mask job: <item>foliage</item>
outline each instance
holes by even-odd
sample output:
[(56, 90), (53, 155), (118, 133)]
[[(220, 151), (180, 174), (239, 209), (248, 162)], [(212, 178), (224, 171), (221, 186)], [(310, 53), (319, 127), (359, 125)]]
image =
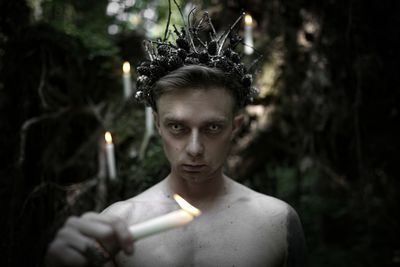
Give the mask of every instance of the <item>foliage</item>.
[[(214, 23), (219, 29), (233, 21), (243, 9), (250, 12), (257, 23), (254, 31), (256, 48), (265, 55), (258, 78), (261, 96), (248, 112), (248, 126), (238, 138), (226, 170), (238, 180), (258, 191), (281, 198), (295, 207), (301, 217), (307, 238), (310, 266), (399, 266), (400, 245), (394, 233), (399, 231), (400, 222), (396, 212), (399, 203), (398, 158), (396, 153), (399, 149), (398, 83), (399, 55), (398, 16), (388, 2), (354, 0), (349, 2), (332, 1), (324, 2), (298, 0), (294, 1), (204, 1), (202, 8), (209, 8)], [(31, 11), (24, 0), (1, 2), (0, 31), (0, 127), (5, 137), (1, 139), (3, 171), (0, 189), (4, 213), (0, 229), (7, 229), (1, 242), (2, 266), (40, 266), (46, 244), (68, 215), (81, 213), (91, 209), (100, 210), (112, 202), (135, 195), (157, 182), (168, 173), (168, 164), (162, 152), (160, 141), (155, 137), (151, 138), (144, 160), (138, 157), (144, 134), (144, 108), (122, 97), (121, 59), (135, 63), (145, 54), (138, 48), (146, 33), (142, 30), (149, 25), (165, 25), (168, 15), (168, 1), (136, 1), (135, 5), (125, 8), (123, 12), (142, 15), (145, 10), (153, 9), (157, 23), (143, 20), (135, 25), (116, 16), (104, 16), (108, 1), (47, 0), (42, 2), (43, 12), (42, 21), (33, 21)], [(113, 133), (119, 175), (116, 182), (107, 181), (99, 157), (101, 153), (105, 129)], [(120, 32), (112, 37), (106, 32), (109, 24), (118, 24)], [(180, 23), (175, 9), (172, 23)]]
[(105, 55), (115, 55), (118, 51), (118, 49), (108, 35), (107, 30), (107, 26), (111, 23), (112, 19), (109, 17), (104, 15), (108, 1), (104, 0), (98, 1), (75, 1), (53, 0), (43, 1), (42, 7), (43, 9), (43, 21), (49, 23), (57, 29), (70, 35), (78, 38), (88, 47), (90, 52), (93, 53)]

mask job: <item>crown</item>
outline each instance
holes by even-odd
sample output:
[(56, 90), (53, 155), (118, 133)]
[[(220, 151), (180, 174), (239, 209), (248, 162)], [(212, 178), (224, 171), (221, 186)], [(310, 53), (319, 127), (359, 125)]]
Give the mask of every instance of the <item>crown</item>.
[(251, 73), (241, 61), (241, 55), (234, 51), (238, 44), (243, 42), (241, 37), (233, 30), (246, 13), (241, 14), (232, 25), (219, 36), (214, 27), (208, 12), (204, 12), (203, 16), (197, 21), (191, 22), (190, 18), (195, 9), (192, 9), (188, 16), (188, 25), (186, 25), (183, 18), (184, 26), (179, 31), (174, 24), (175, 44), (167, 40), (171, 33), (169, 30), (169, 16), (163, 40), (159, 39), (156, 41), (144, 40), (144, 47), (148, 55), (148, 60), (143, 61), (137, 68), (138, 78), (137, 77), (135, 99), (147, 105), (154, 106), (153, 86), (160, 78), (177, 69), (187, 65), (200, 65), (221, 70), (230, 78), (236, 79), (240, 84), (240, 92), (235, 93), (240, 96), (238, 105), (243, 106), (251, 102), (258, 92), (253, 86), (253, 78)]

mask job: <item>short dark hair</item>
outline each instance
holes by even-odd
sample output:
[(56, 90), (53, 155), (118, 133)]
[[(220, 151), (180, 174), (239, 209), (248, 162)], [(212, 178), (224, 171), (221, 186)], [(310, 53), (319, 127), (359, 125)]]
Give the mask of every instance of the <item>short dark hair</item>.
[(151, 104), (153, 110), (157, 111), (156, 101), (157, 101), (159, 97), (165, 93), (175, 90), (190, 89), (201, 89), (220, 88), (225, 89), (232, 94), (234, 101), (234, 110), (236, 111), (241, 105), (243, 101), (241, 92), (243, 87), (238, 79), (234, 77), (230, 77), (224, 72), (222, 70), (201, 65), (187, 65), (173, 71), (159, 79), (154, 85), (152, 92), (152, 98), (153, 100)]

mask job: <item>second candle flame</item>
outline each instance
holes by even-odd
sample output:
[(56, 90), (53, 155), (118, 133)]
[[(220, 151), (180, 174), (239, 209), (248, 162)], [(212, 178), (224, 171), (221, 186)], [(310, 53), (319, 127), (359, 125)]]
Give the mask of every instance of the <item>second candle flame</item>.
[(248, 25), (252, 25), (253, 20), (251, 15), (247, 14), (245, 16), (245, 24)]
[(111, 144), (112, 142), (112, 137), (110, 132), (106, 132), (105, 135), (105, 140), (107, 144)]
[(126, 61), (126, 62), (123, 63), (123, 72), (126, 74), (130, 72), (130, 63)]

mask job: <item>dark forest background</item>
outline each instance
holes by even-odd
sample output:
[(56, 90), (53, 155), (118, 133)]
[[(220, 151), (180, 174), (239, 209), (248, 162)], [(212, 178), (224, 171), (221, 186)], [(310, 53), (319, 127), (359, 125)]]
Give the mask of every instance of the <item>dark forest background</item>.
[[(260, 97), (246, 110), (247, 124), (237, 139), (227, 166), (227, 172), (239, 181), (256, 190), (285, 200), (297, 210), (301, 218), (307, 239), (309, 266), (361, 266), (400, 266), (399, 167), (399, 120), (400, 18), (396, 1), (358, 0), (341, 1), (269, 0), (211, 0), (193, 3), (201, 9), (209, 10), (217, 29), (225, 29), (243, 10), (253, 15), (255, 47), (264, 57), (257, 76), (257, 84), (261, 91)], [(156, 15), (154, 23), (164, 25), (168, 14), (168, 1), (113, 1), (124, 4), (119, 12), (138, 15), (129, 23), (119, 14), (106, 15), (109, 0), (15, 0), (11, 1), (1, 0), (0, 5), (0, 157), (1, 167), (0, 266), (41, 266), (47, 243), (69, 215), (78, 215), (88, 210), (101, 210), (112, 202), (131, 197), (163, 178), (168, 172), (168, 166), (156, 135), (143, 147), (144, 108), (130, 99), (123, 99), (121, 62), (129, 60), (134, 68), (145, 56), (141, 44), (146, 35), (146, 24), (139, 21), (144, 10), (153, 10)], [(113, 133), (119, 179), (110, 182), (104, 172), (103, 137), (106, 129)], [(110, 25), (116, 25), (119, 31), (110, 35), (107, 30)], [(190, 2), (178, 1), (183, 8)]]

